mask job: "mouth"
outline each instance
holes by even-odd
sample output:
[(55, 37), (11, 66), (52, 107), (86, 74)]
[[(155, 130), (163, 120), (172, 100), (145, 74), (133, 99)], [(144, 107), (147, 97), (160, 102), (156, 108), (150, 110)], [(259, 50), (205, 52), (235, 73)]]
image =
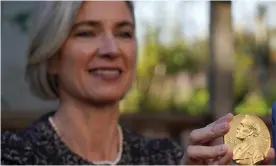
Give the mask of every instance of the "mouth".
[(122, 74), (122, 70), (119, 68), (93, 68), (88, 70), (90, 75), (96, 77), (106, 80), (115, 80), (119, 78), (120, 78), (121, 74)]

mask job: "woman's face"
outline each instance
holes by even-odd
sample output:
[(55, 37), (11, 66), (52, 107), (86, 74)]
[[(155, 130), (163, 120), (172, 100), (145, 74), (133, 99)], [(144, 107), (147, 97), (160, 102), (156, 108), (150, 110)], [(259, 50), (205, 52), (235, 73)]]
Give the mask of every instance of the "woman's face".
[(131, 85), (135, 73), (136, 55), (136, 45), (134, 21), (130, 11), (125, 1), (104, 2), (106, 1), (89, 1), (84, 2), (77, 16), (70, 35), (64, 44), (61, 49), (61, 57), (59, 60), (57, 73), (59, 77), (61, 95), (63, 94), (72, 96), (79, 99), (102, 104), (119, 101), (121, 98), (128, 90)]

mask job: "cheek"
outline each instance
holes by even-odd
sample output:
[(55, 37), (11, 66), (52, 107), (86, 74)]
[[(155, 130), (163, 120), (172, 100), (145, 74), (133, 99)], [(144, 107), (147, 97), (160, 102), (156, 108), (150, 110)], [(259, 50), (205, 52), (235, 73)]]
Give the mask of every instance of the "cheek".
[(125, 53), (127, 60), (127, 64), (128, 68), (135, 70), (137, 59), (137, 52), (136, 43), (130, 43), (132, 44), (128, 44), (124, 46)]
[(71, 79), (69, 78), (76, 80), (76, 81), (80, 79), (81, 74), (80, 72), (86, 71), (88, 67), (89, 58), (93, 51), (93, 48), (89, 47), (88, 46), (84, 44), (80, 44), (75, 42), (67, 42), (62, 49), (61, 54), (60, 72), (61, 72), (62, 75), (67, 75), (68, 78), (66, 79)]
[(93, 48), (93, 45), (85, 43), (74, 41), (68, 41), (64, 46), (61, 53), (62, 62), (65, 62), (61, 65), (67, 66), (72, 69), (77, 68), (87, 68), (88, 66), (89, 61), (91, 57), (91, 56), (96, 49), (97, 48)]
[(131, 83), (135, 80), (136, 74), (136, 69), (137, 59), (137, 55), (136, 55), (137, 53), (135, 48), (133, 47), (130, 51), (129, 49), (128, 59), (129, 67), (131, 78)]

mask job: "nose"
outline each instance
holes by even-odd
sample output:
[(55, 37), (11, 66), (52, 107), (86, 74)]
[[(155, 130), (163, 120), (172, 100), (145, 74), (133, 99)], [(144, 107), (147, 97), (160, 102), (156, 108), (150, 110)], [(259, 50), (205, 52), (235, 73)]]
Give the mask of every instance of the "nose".
[(117, 46), (116, 41), (113, 35), (109, 34), (105, 34), (107, 35), (104, 35), (102, 41), (100, 45), (99, 52), (100, 56), (106, 56), (114, 58), (114, 57), (118, 56), (119, 52), (119, 50)]

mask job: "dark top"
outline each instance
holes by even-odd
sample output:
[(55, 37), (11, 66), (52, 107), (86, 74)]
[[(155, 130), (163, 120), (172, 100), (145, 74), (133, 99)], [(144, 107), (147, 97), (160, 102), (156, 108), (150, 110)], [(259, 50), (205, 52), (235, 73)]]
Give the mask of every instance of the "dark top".
[[(61, 140), (48, 120), (48, 116), (43, 117), (22, 132), (3, 132), (1, 136), (1, 164), (8, 165), (8, 164), (17, 165), (21, 164), (36, 165), (88, 165), (92, 163), (82, 158), (70, 150)], [(183, 155), (182, 149), (174, 142), (168, 139), (149, 139), (142, 136), (129, 130), (122, 128), (124, 138), (123, 143), (123, 152), (121, 158), (117, 165), (141, 165), (139, 164), (148, 165), (175, 165), (180, 164), (180, 161)]]

